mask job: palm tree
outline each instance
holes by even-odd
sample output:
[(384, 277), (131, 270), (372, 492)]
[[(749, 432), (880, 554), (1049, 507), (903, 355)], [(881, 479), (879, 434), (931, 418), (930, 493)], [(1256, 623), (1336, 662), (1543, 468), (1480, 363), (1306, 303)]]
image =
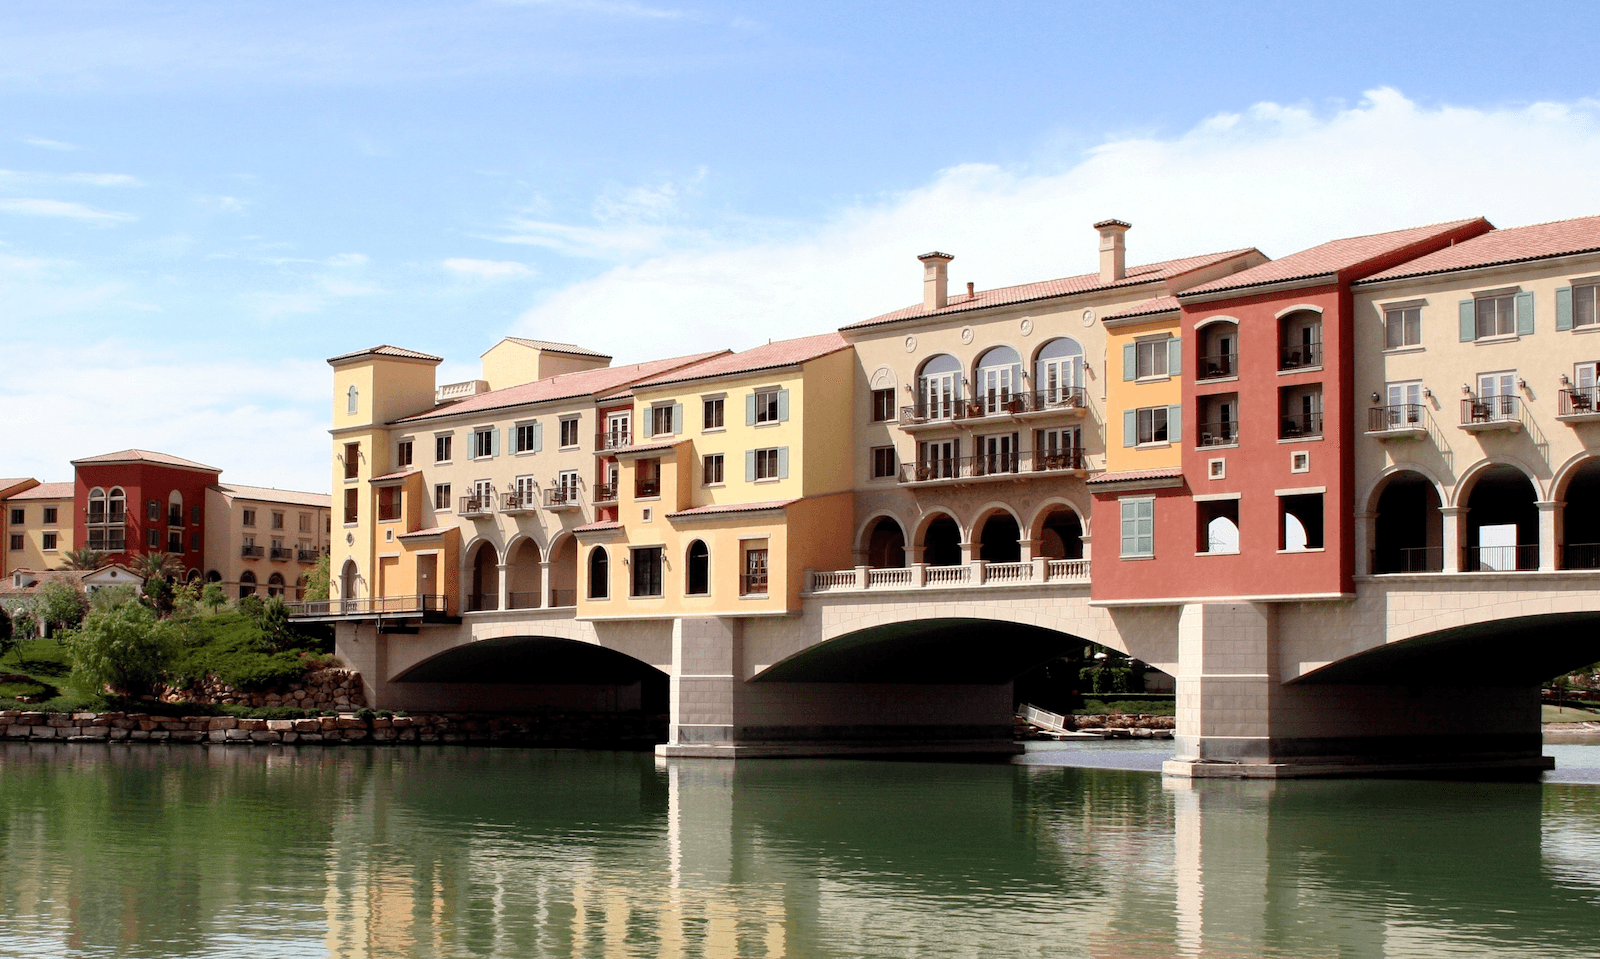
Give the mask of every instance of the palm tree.
[(182, 559), (176, 555), (161, 551), (154, 551), (137, 555), (132, 562), (132, 570), (146, 581), (157, 578), (165, 579), (180, 575), (183, 570)]
[(96, 570), (105, 566), (110, 554), (87, 547), (70, 550), (63, 554), (64, 569), (73, 570)]

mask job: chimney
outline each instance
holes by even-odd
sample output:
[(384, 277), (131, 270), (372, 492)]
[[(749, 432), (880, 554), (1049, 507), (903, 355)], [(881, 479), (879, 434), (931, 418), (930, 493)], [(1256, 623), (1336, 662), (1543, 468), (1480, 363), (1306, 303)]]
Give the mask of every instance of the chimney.
[(928, 310), (943, 308), (948, 304), (948, 264), (953, 259), (952, 255), (940, 252), (932, 252), (917, 257), (924, 265), (923, 281), (924, 285), (923, 307)]
[(1108, 219), (1093, 224), (1099, 235), (1099, 274), (1101, 283), (1107, 284), (1123, 279), (1126, 273), (1124, 233), (1132, 227), (1130, 223), (1114, 219)]

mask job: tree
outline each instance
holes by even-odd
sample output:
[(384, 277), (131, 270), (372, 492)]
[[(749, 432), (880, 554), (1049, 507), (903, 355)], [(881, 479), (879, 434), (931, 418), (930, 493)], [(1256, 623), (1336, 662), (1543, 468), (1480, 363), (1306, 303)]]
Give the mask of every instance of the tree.
[(183, 568), (182, 557), (161, 550), (137, 555), (132, 564), (133, 571), (148, 582), (152, 579), (164, 579), (181, 575)]
[(99, 587), (89, 597), (90, 611), (102, 611), (125, 603), (136, 602), (139, 597), (139, 590), (130, 583), (124, 583), (111, 586)]
[(215, 613), (228, 603), (226, 594), (221, 584), (216, 582), (207, 582), (203, 588), (200, 599), (200, 603)]
[(4, 606), (0, 604), (0, 657), (7, 655), (18, 645), (19, 640), (13, 636), (12, 622), (9, 614)]
[(331, 558), (329, 554), (325, 553), (318, 558), (316, 564), (307, 572), (307, 583), (304, 598), (309, 601), (326, 601), (330, 594), (330, 568)]
[(280, 597), (271, 597), (263, 605), (259, 614), (253, 617), (268, 644), (276, 651), (284, 651), (294, 646), (298, 638), (291, 628), (286, 606)]
[(143, 588), (143, 593), (146, 600), (159, 618), (164, 618), (174, 610), (174, 588), (166, 579), (159, 576), (153, 576), (145, 580)]
[(259, 594), (252, 593), (245, 596), (240, 597), (236, 604), (238, 611), (254, 620), (258, 620), (265, 604)]
[(80, 628), (67, 634), (63, 641), (73, 662), (75, 676), (82, 688), (120, 692), (130, 697), (145, 695), (164, 679), (167, 670), (179, 652), (177, 640), (169, 630), (158, 629), (154, 612), (142, 603), (128, 603), (107, 610), (91, 612)]
[(86, 547), (74, 549), (63, 554), (64, 564), (63, 568), (70, 570), (95, 570), (104, 567), (109, 559), (109, 554)]
[(89, 608), (89, 599), (77, 588), (58, 579), (42, 584), (32, 601), (32, 611), (36, 620), (48, 629), (71, 628), (81, 622)]

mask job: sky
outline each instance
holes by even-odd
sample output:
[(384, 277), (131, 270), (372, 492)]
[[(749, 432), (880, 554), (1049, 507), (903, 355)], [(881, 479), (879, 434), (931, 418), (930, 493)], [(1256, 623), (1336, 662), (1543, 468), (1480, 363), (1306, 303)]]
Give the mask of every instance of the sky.
[(1130, 263), (1252, 246), (1276, 257), (1329, 239), (1481, 214), (1502, 227), (1600, 213), (1600, 75), (1587, 40), (1600, 28), (1600, 5), (1586, 3), (920, 2), (769, 4), (662, 0), (97, 2), (5, 0), (0, 18), (0, 475), (70, 480), (70, 459), (136, 446), (221, 466), (226, 482), (326, 491), (330, 482), (331, 356), (387, 342), (444, 356), (439, 383), (476, 378), (479, 354), (508, 334), (575, 342), (628, 362), (822, 332), (920, 300), (920, 252), (954, 253), (950, 282), (987, 288), (1096, 270), (1094, 220), (1127, 219)]

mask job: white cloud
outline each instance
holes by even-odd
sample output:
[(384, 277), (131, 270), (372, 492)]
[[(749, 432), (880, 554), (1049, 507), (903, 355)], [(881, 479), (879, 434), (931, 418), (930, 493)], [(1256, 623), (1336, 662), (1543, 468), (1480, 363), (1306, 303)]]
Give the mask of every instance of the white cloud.
[[(1135, 263), (1255, 245), (1275, 257), (1331, 239), (1481, 214), (1502, 226), (1600, 213), (1600, 178), (1593, 176), (1593, 157), (1600, 154), (1600, 102), (1494, 108), (1423, 107), (1390, 89), (1378, 89), (1352, 107), (1326, 111), (1268, 103), (1206, 119), (1178, 136), (1124, 138), (1024, 168), (970, 163), (945, 170), (923, 187), (839, 211), (828, 221), (783, 239), (719, 244), (681, 228), (669, 233), (674, 249), (649, 246), (668, 228), (649, 222), (614, 228), (525, 222), (520, 242), (613, 257), (619, 263), (597, 277), (563, 288), (523, 314), (512, 331), (577, 342), (637, 359), (820, 332), (916, 302), (922, 292), (917, 254), (936, 248), (956, 255), (951, 278), (956, 289), (969, 279), (986, 288), (1092, 271), (1098, 264), (1092, 222), (1114, 216), (1131, 221), (1130, 258)], [(596, 317), (607, 319), (596, 341)]]
[(594, 13), (613, 16), (649, 19), (678, 19), (685, 16), (684, 11), (649, 6), (625, 0), (498, 0), (508, 5), (537, 7), (550, 10)]
[(21, 138), (22, 143), (40, 148), (59, 151), (74, 151), (79, 148), (75, 145), (67, 142), (34, 136), (26, 136)]
[(709, 172), (703, 166), (681, 182), (666, 180), (652, 184), (628, 186), (614, 185), (602, 191), (591, 206), (592, 226), (561, 223), (541, 216), (547, 205), (541, 201), (535, 208), (525, 208), (508, 219), (502, 234), (486, 237), (499, 242), (540, 247), (571, 257), (616, 260), (635, 259), (688, 243), (701, 244), (705, 241), (698, 228), (687, 226), (684, 202), (698, 196)]
[(324, 261), (328, 265), (334, 267), (357, 267), (364, 266), (370, 261), (366, 255), (359, 253), (340, 253), (329, 257)]
[(0, 181), (21, 182), (41, 182), (79, 184), (104, 187), (117, 186), (143, 186), (142, 182), (135, 177), (123, 174), (72, 173), (44, 173), (29, 171), (0, 170)]
[(79, 219), (105, 223), (130, 221), (135, 218), (129, 214), (93, 208), (80, 203), (36, 198), (0, 198), (0, 212), (12, 213), (23, 215)]
[(534, 275), (536, 271), (522, 263), (510, 261), (458, 258), (450, 258), (443, 261), (444, 268), (453, 272), (478, 279), (489, 280), (498, 280), (527, 277)]

